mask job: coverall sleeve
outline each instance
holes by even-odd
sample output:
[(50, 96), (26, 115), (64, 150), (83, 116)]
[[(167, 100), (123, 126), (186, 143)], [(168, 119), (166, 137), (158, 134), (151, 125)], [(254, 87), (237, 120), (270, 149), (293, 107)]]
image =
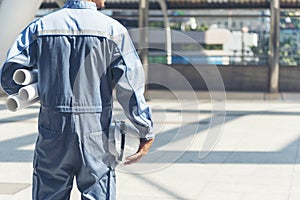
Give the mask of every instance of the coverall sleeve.
[(113, 70), (116, 81), (116, 94), (118, 102), (120, 103), (127, 117), (132, 123), (139, 131), (140, 137), (148, 140), (154, 138), (154, 135), (152, 131), (153, 125), (150, 108), (146, 103), (144, 96), (144, 91), (145, 79), (143, 67), (141, 62), (129, 35), (127, 31), (122, 35), (116, 52), (114, 57), (118, 58), (116, 63), (113, 67), (118, 70)]
[(35, 67), (37, 54), (36, 41), (36, 27), (34, 21), (22, 31), (17, 38), (9, 50), (7, 56), (6, 60), (4, 64), (0, 70), (0, 85), (4, 91), (8, 94), (12, 94), (17, 93), (21, 86), (16, 84), (13, 80), (13, 76), (14, 72), (18, 69), (23, 69)]

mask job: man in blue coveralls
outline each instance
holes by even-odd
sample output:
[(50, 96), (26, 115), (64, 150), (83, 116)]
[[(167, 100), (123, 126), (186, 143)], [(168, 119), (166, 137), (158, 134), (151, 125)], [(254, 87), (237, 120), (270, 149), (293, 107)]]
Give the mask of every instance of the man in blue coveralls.
[(125, 164), (130, 164), (138, 161), (147, 153), (153, 141), (151, 114), (143, 96), (144, 88), (144, 78), (142, 65), (137, 54), (126, 29), (116, 21), (98, 12), (97, 8), (104, 8), (104, 0), (68, 0), (63, 8), (55, 12), (34, 21), (23, 30), (12, 46), (0, 73), (1, 85), (8, 95), (17, 93), (20, 87), (13, 82), (12, 77), (15, 70), (22, 68), (27, 69), (38, 68), (38, 88), (41, 107), (39, 115), (38, 126), (39, 133), (34, 153), (33, 194), (33, 200), (69, 200), (74, 178), (76, 176), (77, 185), (82, 195), (82, 199), (99, 200), (116, 198), (114, 169), (116, 164), (115, 158), (108, 150), (108, 131), (112, 118), (112, 91), (115, 86), (117, 98), (123, 108), (126, 115), (139, 131), (141, 140), (140, 150), (126, 159)]

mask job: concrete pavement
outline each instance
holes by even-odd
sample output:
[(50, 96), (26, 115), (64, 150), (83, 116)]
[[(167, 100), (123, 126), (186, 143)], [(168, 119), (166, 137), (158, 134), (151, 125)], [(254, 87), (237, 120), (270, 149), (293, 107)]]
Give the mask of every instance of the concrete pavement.
[[(148, 156), (139, 163), (128, 167), (120, 167), (117, 172), (117, 195), (119, 200), (177, 199), (222, 200), (300, 200), (300, 151), (299, 147), (300, 127), (300, 95), (291, 93), (281, 93), (277, 95), (272, 95), (261, 93), (227, 93), (228, 100), (210, 101), (209, 94), (200, 92), (196, 94), (198, 99), (189, 98), (189, 94), (183, 92), (184, 99), (164, 99), (169, 95), (158, 91), (150, 91), (148, 95), (153, 96), (149, 102), (153, 110), (155, 124), (156, 140)], [(38, 104), (15, 113), (7, 111), (4, 105), (5, 99), (4, 97), (0, 99), (0, 200), (31, 200), (31, 189), (32, 159), (34, 144), (37, 134), (37, 120)], [(124, 119), (120, 106), (115, 105), (114, 117), (118, 119)], [(75, 185), (71, 200), (81, 199)]]

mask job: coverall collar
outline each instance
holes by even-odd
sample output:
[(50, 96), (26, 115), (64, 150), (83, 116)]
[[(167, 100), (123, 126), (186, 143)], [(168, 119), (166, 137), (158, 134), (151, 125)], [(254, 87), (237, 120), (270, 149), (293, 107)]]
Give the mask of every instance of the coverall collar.
[(69, 0), (65, 3), (64, 8), (81, 9), (88, 9), (97, 10), (96, 4), (93, 2), (78, 0)]

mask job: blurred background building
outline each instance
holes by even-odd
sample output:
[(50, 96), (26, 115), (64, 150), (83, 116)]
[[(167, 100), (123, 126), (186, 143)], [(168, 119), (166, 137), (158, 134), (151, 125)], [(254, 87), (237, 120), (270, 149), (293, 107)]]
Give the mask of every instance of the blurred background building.
[[(155, 69), (155, 64), (169, 65), (182, 74), (189, 80), (193, 88), (197, 90), (208, 90), (202, 76), (194, 72), (195, 68), (217, 66), (223, 79), (226, 90), (237, 91), (268, 91), (272, 92), (285, 91), (300, 92), (300, 86), (300, 52), (299, 48), (300, 42), (300, 0), (166, 0), (160, 1), (156, 0), (107, 0), (106, 8), (103, 12), (119, 21), (130, 30), (140, 27), (141, 14), (139, 9), (142, 1), (149, 3), (149, 13), (147, 17), (147, 27), (158, 28), (149, 30), (149, 45), (152, 47), (147, 50), (147, 59), (149, 63), (148, 76), (151, 81), (158, 73)], [(36, 13), (36, 17), (40, 17), (59, 8), (63, 5), (64, 0), (44, 0)], [(166, 24), (166, 15), (172, 32), (172, 45), (171, 64), (168, 60), (165, 34), (163, 29)], [(140, 38), (136, 31), (130, 31), (135, 45), (139, 49)], [(180, 32), (193, 40), (183, 41), (178, 36)], [(167, 11), (162, 11), (161, 1), (166, 5)], [(177, 81), (167, 75), (161, 76), (171, 81)], [(158, 86), (150, 86), (156, 89), (163, 89)], [(275, 82), (275, 86), (271, 85)]]

